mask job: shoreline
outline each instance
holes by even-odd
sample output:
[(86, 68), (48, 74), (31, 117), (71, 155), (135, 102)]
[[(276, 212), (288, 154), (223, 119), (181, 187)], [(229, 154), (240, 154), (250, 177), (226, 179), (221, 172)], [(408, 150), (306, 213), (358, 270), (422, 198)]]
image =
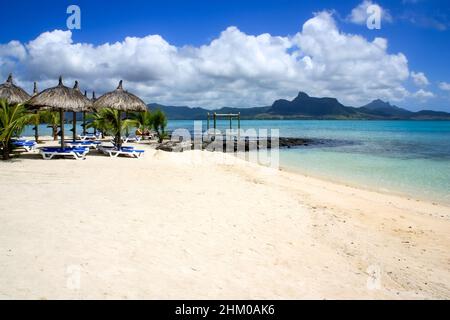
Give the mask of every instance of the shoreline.
[[(450, 206), (450, 202), (441, 199), (427, 198), (418, 194), (406, 193), (409, 191), (381, 188), (383, 187), (378, 188), (378, 187), (360, 184), (358, 181), (343, 180), (338, 177), (323, 176), (312, 172), (305, 171), (300, 168), (281, 164), (280, 162), (279, 171), (293, 174), (303, 176), (303, 177), (316, 179), (321, 181), (343, 186), (386, 195), (392, 195), (409, 200), (421, 201), (446, 206)], [(43, 136), (45, 144), (39, 144), (38, 148), (49, 142), (53, 144), (52, 138), (48, 136)], [(284, 138), (288, 139), (309, 140), (305, 138)], [(23, 137), (30, 140), (34, 140), (34, 137), (28, 136)], [(227, 153), (231, 156), (235, 156), (236, 153)], [(284, 148), (280, 148), (280, 151), (288, 150)], [(266, 167), (265, 165), (257, 164), (259, 166)], [(108, 138), (106, 142), (110, 142)], [(242, 158), (235, 157), (240, 160)], [(141, 143), (136, 146), (142, 145)], [(316, 140), (322, 140), (321, 138)], [(161, 149), (159, 150), (166, 151)], [(209, 152), (209, 151), (203, 150)]]
[(302, 171), (302, 169), (286, 166), (280, 165), (280, 170), (286, 172), (312, 178), (326, 182), (353, 188), (381, 194), (386, 195), (392, 195), (403, 198), (409, 200), (428, 202), (433, 204), (437, 204), (445, 206), (450, 206), (450, 199), (448, 202), (442, 199), (432, 198), (428, 198), (425, 196), (414, 193), (414, 191), (397, 190), (384, 188), (378, 188), (375, 186), (364, 185), (356, 181), (345, 181), (339, 177), (321, 176), (317, 174), (305, 171)]
[[(22, 157), (0, 165), (4, 180), (0, 187), (0, 242), (3, 249), (0, 258), (0, 298), (51, 299), (97, 298), (116, 299), (142, 298), (147, 299), (230, 299), (446, 299), (450, 298), (449, 245), (450, 207), (361, 189), (262, 166), (227, 154), (196, 151), (173, 153), (158, 151), (146, 144), (138, 144), (147, 153), (143, 159), (113, 159), (92, 153), (86, 161), (64, 160), (43, 161), (36, 156)], [(79, 276), (81, 285), (72, 287), (73, 273)]]
[[(393, 195), (404, 198), (408, 200), (413, 200), (427, 202), (433, 204), (437, 204), (445, 206), (450, 206), (450, 199), (448, 202), (441, 199), (431, 198), (410, 192), (404, 190), (388, 189), (380, 187), (365, 185), (362, 184), (357, 181), (344, 180), (339, 178), (316, 174), (299, 168), (287, 165), (280, 164), (278, 171), (280, 171), (315, 179), (347, 187), (378, 193), (385, 195)], [(46, 143), (38, 145), (38, 148), (48, 143), (53, 144), (52, 137), (48, 136), (42, 136), (41, 138)], [(24, 136), (25, 139), (34, 141), (34, 137), (28, 136)], [(309, 140), (305, 138), (284, 138), (288, 139)], [(228, 153), (232, 156), (237, 153)], [(281, 153), (285, 148), (280, 148)], [(262, 164), (256, 164), (264, 167)], [(159, 150), (166, 151), (161, 149)]]

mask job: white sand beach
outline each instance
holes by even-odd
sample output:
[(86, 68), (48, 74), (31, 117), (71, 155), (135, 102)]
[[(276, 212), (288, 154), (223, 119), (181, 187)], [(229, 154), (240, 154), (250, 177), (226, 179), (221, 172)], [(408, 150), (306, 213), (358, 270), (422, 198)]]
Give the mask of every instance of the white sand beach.
[[(24, 155), (9, 162), (0, 163), (0, 298), (51, 299), (232, 299), (433, 299), (450, 299), (450, 207), (440, 204), (373, 192), (288, 172), (274, 170), (218, 153), (196, 151), (177, 153), (157, 151), (146, 145), (141, 146), (147, 151), (144, 159), (110, 158), (92, 153), (86, 161), (64, 160), (43, 161), (38, 155)], [(228, 164), (217, 160), (224, 157), (231, 159)]]

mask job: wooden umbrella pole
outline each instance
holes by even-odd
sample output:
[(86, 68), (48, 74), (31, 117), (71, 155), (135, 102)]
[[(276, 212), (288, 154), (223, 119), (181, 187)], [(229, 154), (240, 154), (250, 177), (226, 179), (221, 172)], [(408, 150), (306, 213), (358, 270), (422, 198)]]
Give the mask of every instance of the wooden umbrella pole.
[[(38, 143), (39, 137), (39, 122), (36, 122), (36, 124), (34, 128), (35, 134), (35, 142)], [(36, 109), (35, 114), (37, 118), (38, 116), (38, 112)]]
[[(128, 137), (129, 135), (128, 127), (126, 127), (126, 131), (125, 136)], [(129, 119), (128, 118), (128, 112), (126, 112), (125, 115), (125, 120)]]
[(117, 139), (117, 148), (120, 149), (121, 147), (121, 119), (122, 113), (119, 109), (118, 126), (118, 131), (116, 139)]
[(73, 141), (76, 141), (76, 127), (77, 123), (76, 116), (76, 112), (73, 112)]
[(61, 131), (60, 129), (61, 135), (61, 148), (63, 149), (65, 148), (65, 144), (64, 137), (65, 136), (64, 129), (64, 112), (61, 108), (60, 110), (60, 125)]
[(86, 111), (83, 111), (83, 135), (86, 136)]

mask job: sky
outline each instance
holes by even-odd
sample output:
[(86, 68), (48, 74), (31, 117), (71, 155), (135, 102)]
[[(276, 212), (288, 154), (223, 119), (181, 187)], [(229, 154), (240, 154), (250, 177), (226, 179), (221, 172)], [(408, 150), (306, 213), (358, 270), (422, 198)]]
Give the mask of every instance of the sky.
[[(411, 110), (430, 109), (450, 112), (450, 1), (427, 0), (355, 1), (217, 0), (201, 1), (177, 0), (155, 1), (64, 1), (8, 1), (0, 0), (3, 15), (0, 21), (0, 77), (5, 80), (9, 73), (13, 73), (15, 82), (31, 93), (34, 80), (40, 89), (56, 85), (58, 76), (62, 75), (68, 86), (78, 79), (82, 88), (99, 95), (115, 88), (119, 80), (123, 79), (125, 88), (141, 96), (145, 102), (208, 108), (268, 106), (276, 99), (293, 99), (301, 90), (312, 96), (337, 97), (344, 105), (361, 106), (375, 99), (381, 99)], [(80, 9), (80, 29), (69, 29), (67, 7), (77, 5)], [(372, 17), (366, 8), (377, 5), (381, 14), (380, 29), (369, 29), (366, 21)]]

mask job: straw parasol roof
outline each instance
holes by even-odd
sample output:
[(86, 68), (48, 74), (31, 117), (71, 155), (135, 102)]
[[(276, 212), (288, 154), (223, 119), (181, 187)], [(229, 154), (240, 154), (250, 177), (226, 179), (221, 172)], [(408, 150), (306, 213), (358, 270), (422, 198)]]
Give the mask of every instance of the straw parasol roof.
[(0, 98), (2, 99), (6, 99), (8, 103), (13, 104), (23, 103), (29, 100), (30, 99), (30, 95), (25, 91), (21, 88), (15, 85), (14, 85), (13, 81), (12, 74), (9, 74), (7, 81), (3, 84), (0, 85)]
[(92, 106), (90, 100), (85, 97), (78, 88), (78, 82), (76, 82), (74, 90), (63, 85), (62, 78), (60, 76), (58, 86), (47, 89), (43, 91), (39, 94), (30, 99), (27, 104), (28, 105), (33, 108), (40, 109), (44, 109), (56, 111), (62, 110), (67, 111), (77, 112), (81, 112)]
[(146, 104), (138, 97), (133, 94), (123, 90), (122, 84), (123, 82), (121, 79), (119, 85), (115, 91), (113, 91), (105, 94), (97, 99), (94, 103), (94, 108), (98, 110), (104, 108), (110, 108), (122, 111), (138, 111), (142, 112), (147, 110)]

